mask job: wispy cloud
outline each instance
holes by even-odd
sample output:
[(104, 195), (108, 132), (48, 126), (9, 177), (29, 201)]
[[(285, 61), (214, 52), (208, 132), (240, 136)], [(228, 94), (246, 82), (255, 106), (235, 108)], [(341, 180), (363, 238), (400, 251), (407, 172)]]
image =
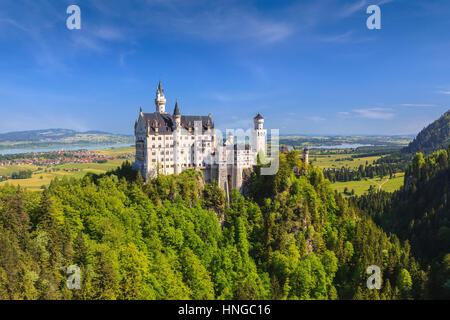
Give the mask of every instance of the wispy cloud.
[(405, 107), (435, 107), (438, 105), (432, 104), (400, 104), (400, 106)]
[(94, 36), (100, 39), (109, 41), (118, 40), (124, 40), (126, 37), (124, 30), (118, 29), (118, 28), (106, 25), (103, 25), (96, 27), (93, 32), (93, 36)]
[(13, 19), (9, 18), (0, 18), (0, 25), (3, 24), (5, 24), (16, 28), (22, 31), (27, 33), (31, 33), (32, 31), (31, 29), (27, 28)]
[(342, 17), (346, 17), (350, 16), (356, 12), (361, 10), (364, 8), (363, 7), (367, 5), (367, 0), (361, 0), (355, 3), (352, 3), (348, 5), (343, 7), (338, 13), (338, 15)]
[(312, 121), (316, 123), (324, 121), (326, 121), (326, 119), (322, 117), (318, 116), (309, 116), (311, 117), (306, 117), (306, 119)]
[[(288, 41), (311, 41), (337, 44), (358, 41), (358, 34), (353, 30), (337, 32), (324, 32), (321, 27), (331, 19), (342, 19), (360, 10), (367, 4), (367, 0), (355, 0), (345, 7), (339, 0), (318, 1), (281, 4), (267, 12), (250, 2), (227, 0), (208, 1), (204, 0), (189, 1), (175, 0), (164, 0), (94, 1), (82, 7), (83, 24), (80, 32), (67, 34), (65, 27), (66, 14), (61, 11), (61, 6), (51, 1), (43, 0), (32, 2), (21, 0), (5, 0), (10, 11), (0, 15), (0, 32), (9, 32), (3, 30), (2, 25), (24, 33), (35, 45), (30, 54), (38, 59), (40, 55), (50, 53), (45, 48), (59, 47), (59, 52), (47, 60), (66, 61), (61, 56), (68, 54), (76, 54), (84, 50), (100, 54), (113, 51), (110, 47), (118, 42), (124, 46), (119, 52), (126, 52), (132, 48), (137, 39), (145, 38), (157, 32), (178, 37), (192, 37), (211, 42), (230, 43), (239, 43), (239, 47), (255, 45), (271, 46)], [(123, 66), (123, 54), (119, 53), (119, 64)], [(28, 8), (24, 18), (22, 7)], [(377, 1), (382, 4), (388, 1)], [(40, 47), (41, 51), (34, 49)]]
[(379, 1), (373, 0), (360, 0), (355, 2), (348, 5), (344, 6), (338, 11), (337, 15), (341, 17), (347, 17), (352, 15), (359, 11), (364, 10), (370, 5), (380, 5), (388, 3), (394, 1), (392, 0), (377, 0)]
[(352, 110), (356, 113), (361, 117), (363, 118), (372, 119), (387, 120), (391, 119), (395, 117), (395, 114), (390, 110), (392, 109), (378, 108), (369, 108), (365, 109), (358, 109)]
[(440, 94), (449, 95), (450, 95), (450, 90), (442, 90), (437, 92)]
[[(150, 22), (162, 25), (164, 25), (167, 29), (212, 41), (255, 41), (261, 44), (271, 44), (284, 40), (294, 33), (293, 26), (284, 20), (276, 19), (263, 15), (253, 8), (240, 5), (226, 3), (214, 2), (214, 6), (209, 8), (195, 12), (189, 11), (189, 15), (175, 11), (168, 14), (164, 14), (165, 21), (160, 21), (158, 17)], [(163, 8), (167, 11), (167, 6)]]

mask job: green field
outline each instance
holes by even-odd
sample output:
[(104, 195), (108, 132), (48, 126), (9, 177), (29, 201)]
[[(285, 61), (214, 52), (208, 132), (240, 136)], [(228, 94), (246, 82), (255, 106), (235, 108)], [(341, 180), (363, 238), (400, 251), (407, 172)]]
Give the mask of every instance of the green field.
[(97, 150), (93, 150), (102, 154), (110, 156), (118, 156), (126, 154), (134, 154), (135, 152), (135, 147), (130, 147), (110, 148)]
[(37, 170), (37, 167), (30, 165), (23, 165), (19, 166), (7, 166), (9, 167), (0, 166), (0, 175), (4, 176), (8, 176), (15, 172), (27, 170), (31, 170), (33, 171)]
[(332, 184), (332, 188), (343, 194), (344, 191), (346, 187), (350, 193), (353, 189), (356, 195), (362, 195), (366, 193), (372, 185), (379, 189), (389, 192), (393, 192), (399, 189), (403, 184), (404, 177), (404, 173), (400, 173), (390, 180), (388, 176), (381, 179), (377, 178), (358, 181), (336, 182)]

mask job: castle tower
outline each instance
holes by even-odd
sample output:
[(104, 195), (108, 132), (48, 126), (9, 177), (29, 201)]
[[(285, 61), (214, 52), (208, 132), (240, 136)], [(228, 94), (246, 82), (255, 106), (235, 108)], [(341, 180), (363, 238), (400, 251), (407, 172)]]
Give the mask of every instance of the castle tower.
[(261, 151), (265, 156), (266, 152), (266, 139), (267, 131), (264, 127), (264, 118), (258, 113), (254, 118), (254, 124), (253, 137), (252, 135), (253, 142), (252, 140), (254, 150), (259, 154)]
[(164, 90), (162, 87), (161, 81), (160, 80), (156, 93), (155, 103), (156, 107), (156, 112), (161, 113), (167, 113), (165, 112), (166, 100), (164, 94)]
[(303, 151), (303, 159), (304, 163), (309, 163), (309, 149), (307, 148), (306, 147)]

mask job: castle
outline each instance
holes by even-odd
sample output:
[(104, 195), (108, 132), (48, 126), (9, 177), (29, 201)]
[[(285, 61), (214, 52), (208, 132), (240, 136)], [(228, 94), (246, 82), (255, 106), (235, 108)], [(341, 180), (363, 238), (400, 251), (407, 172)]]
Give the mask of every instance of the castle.
[(177, 100), (172, 114), (166, 113), (166, 100), (162, 86), (160, 81), (156, 93), (155, 103), (156, 109), (154, 113), (144, 113), (141, 108), (138, 119), (135, 123), (136, 155), (133, 168), (141, 173), (146, 181), (160, 174), (177, 174), (189, 169), (194, 169), (202, 172), (207, 182), (217, 181), (220, 187), (228, 192), (233, 188), (241, 189), (246, 176), (251, 173), (253, 167), (256, 163), (257, 155), (266, 155), (266, 138), (267, 132), (264, 128), (264, 118), (258, 113), (254, 119), (254, 127), (251, 131), (248, 143), (241, 143), (235, 141), (235, 136), (230, 131), (225, 140), (217, 137), (211, 114), (207, 116), (198, 116), (182, 115)]

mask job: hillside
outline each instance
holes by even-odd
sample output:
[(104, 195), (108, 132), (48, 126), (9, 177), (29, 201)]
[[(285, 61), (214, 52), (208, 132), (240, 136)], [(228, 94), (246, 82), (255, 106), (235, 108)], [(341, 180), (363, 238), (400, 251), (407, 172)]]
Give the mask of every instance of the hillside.
[(402, 240), (408, 240), (411, 245), (411, 253), (422, 263), (422, 267), (431, 266), (430, 280), (428, 288), (431, 298), (450, 298), (450, 206), (448, 200), (450, 196), (450, 146), (447, 150), (439, 150), (424, 158), (423, 153), (417, 153), (406, 171), (404, 185), (401, 190), (391, 194), (384, 192), (378, 192), (354, 199), (360, 209), (368, 213), (385, 231), (394, 233)]
[(4, 133), (0, 134), (0, 149), (32, 148), (47, 147), (61, 147), (73, 145), (85, 146), (89, 145), (110, 144), (124, 144), (128, 143), (132, 144), (134, 140), (133, 136), (114, 134), (104, 132), (96, 131), (79, 132), (74, 130), (66, 129), (48, 129), (44, 130), (37, 130), (14, 132)]
[[(128, 164), (106, 175), (88, 175), (82, 179), (53, 181), (47, 190), (40, 194), (9, 187), (0, 187), (0, 299), (340, 299), (377, 299), (424, 298), (425, 273), (409, 253), (409, 246), (400, 242), (396, 236), (388, 235), (340, 195), (334, 192), (320, 170), (303, 163), (298, 152), (280, 156), (280, 170), (275, 176), (261, 176), (259, 166), (251, 180), (246, 198), (233, 189), (229, 205), (223, 192), (214, 184), (204, 184), (201, 174), (191, 169), (178, 175), (160, 176), (145, 185)], [(60, 267), (73, 264), (80, 266), (83, 279), (81, 290), (68, 290), (65, 286), (66, 279)], [(366, 267), (374, 263), (382, 270), (383, 288), (379, 291), (366, 288)]]
[(450, 110), (444, 114), (437, 120), (432, 123), (422, 130), (412, 142), (407, 147), (402, 150), (406, 153), (411, 153), (422, 152), (428, 154), (441, 149), (446, 149), (450, 142)]

